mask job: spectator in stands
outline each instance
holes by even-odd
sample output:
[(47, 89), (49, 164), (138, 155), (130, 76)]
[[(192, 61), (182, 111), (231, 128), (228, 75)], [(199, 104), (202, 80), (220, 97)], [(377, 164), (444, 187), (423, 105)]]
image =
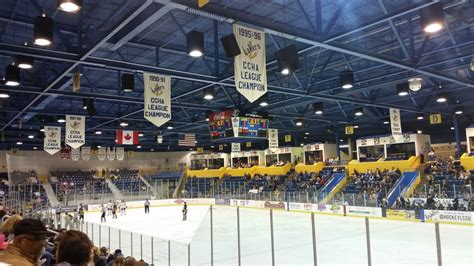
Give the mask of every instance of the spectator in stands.
[(93, 245), (87, 235), (82, 232), (74, 230), (69, 230), (63, 234), (59, 240), (58, 246), (56, 252), (56, 261), (59, 263), (56, 265), (71, 265), (86, 266), (92, 261), (93, 257), (92, 249)]
[(107, 263), (106, 258), (102, 257), (101, 254), (101, 249), (97, 248), (99, 247), (94, 246), (92, 249), (93, 255), (93, 262), (95, 266), (107, 266)]
[(428, 161), (435, 161), (436, 157), (436, 156), (435, 152), (433, 148), (431, 148), (430, 152), (428, 154)]
[(45, 226), (41, 221), (34, 219), (23, 219), (17, 223), (13, 231), (14, 237), (12, 242), (0, 256), (0, 262), (15, 266), (32, 265), (36, 265), (41, 264), (40, 259), (45, 250), (47, 235), (47, 231)]
[(112, 255), (108, 252), (108, 248), (106, 247), (101, 247), (100, 250), (100, 255), (98, 255), (106, 261), (107, 264), (109, 260), (109, 257)]
[(4, 243), (3, 247), (5, 247), (2, 249), (6, 249), (7, 243), (12, 240), (14, 236), (13, 234), (15, 226), (23, 219), (20, 215), (16, 214), (15, 215), (9, 216), (2, 224), (0, 228), (0, 230), (2, 234), (0, 238), (4, 238), (3, 239), (2, 243)]

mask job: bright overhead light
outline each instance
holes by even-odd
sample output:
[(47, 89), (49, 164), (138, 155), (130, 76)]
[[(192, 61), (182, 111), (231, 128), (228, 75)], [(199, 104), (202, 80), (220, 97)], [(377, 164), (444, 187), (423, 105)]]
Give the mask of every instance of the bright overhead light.
[(125, 127), (127, 127), (129, 125), (128, 122), (122, 121), (121, 123), (120, 121), (120, 126)]
[(296, 71), (299, 67), (299, 58), (296, 46), (292, 44), (279, 50), (275, 52), (275, 56), (279, 65), (280, 70), (283, 75), (287, 75)]
[(140, 144), (139, 146), (137, 146), (138, 149), (142, 149), (141, 148)]
[(305, 132), (305, 135), (310, 135), (310, 133), (309, 132)]
[(35, 150), (39, 149), (37, 147), (33, 147), (34, 151)]
[(30, 135), (29, 134), (28, 139), (34, 139), (34, 135)]
[(358, 129), (359, 127), (359, 125), (354, 125), (354, 127), (353, 125), (354, 129)]
[(143, 137), (145, 135), (143, 133), (139, 133), (138, 135), (139, 137)]
[(210, 100), (214, 99), (214, 88), (212, 87), (208, 87), (203, 90), (203, 98), (206, 100)]
[(269, 95), (265, 94), (259, 98), (258, 102), (261, 107), (265, 107), (269, 105), (268, 100), (268, 96)]
[(354, 75), (352, 71), (350, 70), (345, 70), (340, 72), (340, 79), (341, 87), (344, 89), (350, 89), (353, 87), (354, 83)]
[(418, 114), (417, 116), (417, 120), (423, 120), (424, 118), (424, 114)]
[(449, 129), (454, 130), (455, 130), (455, 127), (452, 127)]
[(20, 145), (24, 144), (20, 141), (19, 141), (15, 144)]
[(63, 11), (70, 13), (74, 13), (79, 11), (81, 8), (82, 4), (82, 0), (59, 0), (58, 3), (58, 8)]
[(315, 114), (320, 115), (322, 115), (324, 110), (324, 106), (323, 102), (318, 102), (313, 104), (313, 107)]
[(304, 146), (304, 143), (301, 143), (300, 146)]
[(422, 130), (417, 130), (418, 135), (419, 134), (422, 134)]
[(408, 82), (403, 83), (397, 84), (397, 91), (399, 96), (405, 96), (409, 94), (409, 86)]
[(422, 86), (422, 79), (420, 78), (412, 78), (408, 80), (409, 85), (409, 89), (412, 91), (416, 92), (420, 90), (421, 90)]
[(16, 61), (17, 66), (22, 69), (31, 69), (33, 66), (33, 61), (34, 63), (33, 57), (29, 56), (17, 56)]
[(173, 126), (172, 125), (168, 125), (167, 128), (168, 130), (172, 130), (173, 128)]
[(299, 127), (301, 127), (303, 124), (304, 120), (302, 119), (296, 119), (295, 125)]
[(66, 122), (65, 118), (61, 118), (63, 117), (57, 119), (58, 124), (59, 123), (65, 123)]
[(286, 75), (288, 75), (290, 72), (289, 68), (285, 68), (281, 70), (281, 74)]
[(440, 1), (429, 6), (425, 7), (420, 10), (420, 22), (422, 30), (426, 32), (427, 33), (433, 33), (438, 31), (442, 29), (443, 28), (444, 20), (444, 14), (443, 5)]
[(383, 124), (388, 125), (386, 124), (390, 124), (390, 122), (388, 121), (383, 121)]
[(197, 31), (192, 31), (186, 34), (187, 52), (191, 57), (200, 57), (203, 55), (204, 49), (204, 33)]
[(5, 91), (0, 91), (0, 98), (5, 99), (10, 97), (9, 93)]
[(20, 84), (20, 68), (16, 67), (18, 66), (12, 65), (11, 64), (7, 66), (5, 70), (5, 85), (10, 86), (19, 86)]
[(439, 94), (437, 97), (436, 101), (439, 103), (443, 103), (447, 101), (447, 99), (445, 95), (443, 94)]
[(268, 106), (268, 102), (264, 101), (262, 101), (262, 103), (261, 101), (259, 105), (262, 107), (264, 107)]
[(97, 145), (97, 148), (101, 148), (101, 146), (99, 145)]
[(102, 131), (95, 131), (95, 134), (98, 135), (102, 135)]
[(459, 109), (458, 108), (455, 112), (456, 116), (457, 115), (463, 114), (463, 110)]
[(153, 152), (155, 150), (152, 148), (149, 150)]
[(358, 107), (360, 108), (356, 108), (354, 114), (357, 116), (362, 116), (364, 112), (363, 113), (364, 109), (363, 107)]
[(45, 132), (45, 130), (46, 129), (42, 128), (41, 127), (40, 132)]
[(37, 16), (35, 20), (34, 27), (34, 44), (41, 46), (48, 46), (52, 43), (53, 37), (53, 33), (54, 21), (53, 19), (48, 17), (43, 13), (41, 16)]

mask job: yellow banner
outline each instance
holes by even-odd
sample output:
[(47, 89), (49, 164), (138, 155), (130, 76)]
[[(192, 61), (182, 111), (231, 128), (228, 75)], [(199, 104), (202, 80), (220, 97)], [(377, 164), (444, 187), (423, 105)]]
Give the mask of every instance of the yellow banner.
[(345, 129), (345, 133), (346, 135), (350, 135), (354, 134), (354, 127), (352, 126), (346, 126)]
[(219, 151), (221, 151), (225, 148), (224, 147), (221, 143), (219, 146)]
[(285, 135), (285, 142), (291, 142), (292, 138), (291, 135)]
[(198, 7), (201, 8), (205, 6), (205, 5), (209, 3), (209, 0), (198, 0)]
[(441, 124), (442, 122), (441, 114), (434, 114), (430, 115), (430, 124)]
[(197, 152), (201, 153), (204, 152), (204, 148), (202, 147), (197, 147)]
[(246, 147), (249, 148), (253, 145), (252, 144), (251, 142), (246, 142)]

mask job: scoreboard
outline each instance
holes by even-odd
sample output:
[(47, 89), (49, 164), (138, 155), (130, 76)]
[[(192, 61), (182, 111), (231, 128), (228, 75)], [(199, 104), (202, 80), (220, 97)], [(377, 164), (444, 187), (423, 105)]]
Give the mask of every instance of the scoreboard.
[(227, 139), (231, 139), (235, 141), (239, 138), (245, 139), (249, 138), (253, 139), (258, 138), (262, 139), (267, 138), (268, 120), (269, 119), (259, 114), (251, 113), (247, 113), (243, 114), (235, 110), (226, 110), (228, 111), (216, 112), (209, 115), (209, 125), (211, 137), (211, 140), (215, 141)]

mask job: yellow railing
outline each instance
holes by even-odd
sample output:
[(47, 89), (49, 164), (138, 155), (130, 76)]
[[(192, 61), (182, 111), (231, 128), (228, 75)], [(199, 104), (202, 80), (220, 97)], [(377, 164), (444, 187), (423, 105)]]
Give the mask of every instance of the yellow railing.
[(413, 168), (418, 168), (420, 164), (420, 158), (417, 156), (412, 156), (408, 160), (390, 161), (385, 161), (381, 159), (375, 162), (360, 162), (357, 160), (352, 160), (348, 165), (349, 174), (353, 174), (355, 170), (360, 173), (368, 172), (366, 171), (370, 170), (374, 171), (377, 169), (381, 170), (381, 171), (386, 169), (390, 170), (393, 168), (399, 169), (400, 171), (404, 171), (404, 169)]
[(215, 177), (222, 178), (225, 174), (227, 175), (241, 177), (239, 176), (249, 175), (253, 176), (257, 174), (262, 175), (283, 175), (287, 174), (290, 170), (292, 166), (291, 164), (287, 164), (283, 166), (272, 166), (268, 167), (260, 166), (254, 166), (250, 168), (237, 168), (223, 167), (219, 169), (194, 170), (187, 170), (186, 174), (188, 177), (205, 178), (211, 178)]
[(187, 170), (186, 174), (188, 177), (205, 178), (210, 178), (217, 177), (222, 178), (226, 171), (226, 167), (222, 167), (218, 169), (197, 170)]
[(463, 169), (470, 170), (474, 170), (474, 156), (470, 156), (466, 153), (465, 153), (460, 157), (461, 165), (465, 168)]
[(303, 173), (306, 172), (310, 173), (313, 172), (317, 173), (321, 171), (323, 169), (324, 165), (324, 163), (322, 162), (318, 162), (318, 163), (310, 165), (307, 165), (303, 163), (301, 163), (295, 166), (295, 171), (299, 173)]

